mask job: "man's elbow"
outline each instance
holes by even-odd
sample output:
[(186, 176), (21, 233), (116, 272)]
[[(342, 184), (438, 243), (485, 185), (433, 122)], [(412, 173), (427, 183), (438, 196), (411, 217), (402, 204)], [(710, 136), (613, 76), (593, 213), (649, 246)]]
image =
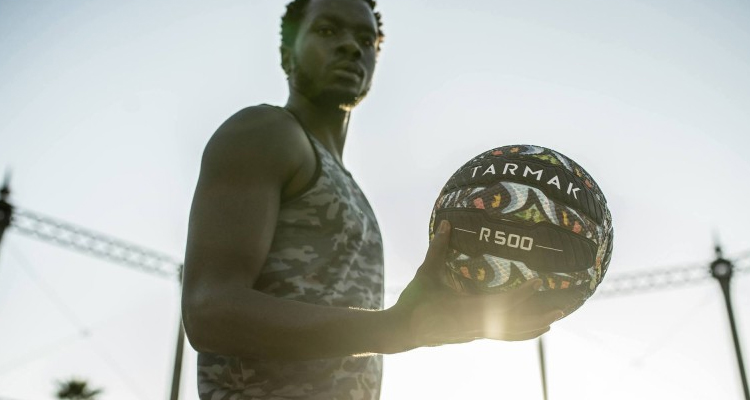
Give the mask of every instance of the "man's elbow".
[(200, 353), (216, 353), (217, 351), (212, 344), (211, 336), (212, 326), (216, 326), (211, 320), (211, 313), (209, 307), (211, 306), (193, 296), (183, 294), (181, 307), (182, 309), (182, 320), (185, 333), (189, 343), (193, 349)]

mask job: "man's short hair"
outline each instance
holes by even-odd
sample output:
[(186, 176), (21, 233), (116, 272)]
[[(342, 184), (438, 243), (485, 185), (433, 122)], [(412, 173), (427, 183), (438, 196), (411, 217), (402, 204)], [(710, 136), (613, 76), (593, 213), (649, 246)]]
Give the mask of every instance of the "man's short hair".
[[(281, 20), (281, 41), (283, 45), (291, 48), (298, 34), (301, 22), (305, 15), (305, 11), (310, 0), (294, 0), (286, 5), (286, 11)], [(380, 51), (380, 46), (385, 36), (382, 30), (382, 25), (381, 14), (377, 11), (375, 11), (376, 1), (372, 0), (359, 0), (365, 2), (372, 10), (376, 20), (377, 24), (378, 43), (377, 50)]]

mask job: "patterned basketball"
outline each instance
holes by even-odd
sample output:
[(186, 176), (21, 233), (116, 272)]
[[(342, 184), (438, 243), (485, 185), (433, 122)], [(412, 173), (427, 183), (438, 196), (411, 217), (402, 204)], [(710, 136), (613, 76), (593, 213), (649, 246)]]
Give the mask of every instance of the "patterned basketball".
[(561, 309), (568, 315), (582, 305), (594, 292), (606, 273), (612, 252), (613, 230), (610, 212), (604, 196), (593, 178), (573, 160), (551, 149), (530, 145), (515, 145), (496, 148), (485, 152), (472, 159), (456, 171), (444, 186), (434, 205), (429, 228), (430, 240), (442, 219), (450, 220), (452, 226), (450, 246), (446, 259), (451, 286), (463, 292), (475, 294), (501, 292), (518, 286), (530, 279), (541, 278), (543, 285), (531, 300), (544, 310)]

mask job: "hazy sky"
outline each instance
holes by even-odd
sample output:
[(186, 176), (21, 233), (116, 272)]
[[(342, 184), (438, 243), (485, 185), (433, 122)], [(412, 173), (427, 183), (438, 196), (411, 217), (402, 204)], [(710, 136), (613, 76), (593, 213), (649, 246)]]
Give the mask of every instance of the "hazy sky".
[[(354, 113), (344, 159), (371, 200), (385, 237), (387, 298), (389, 306), (420, 264), (427, 247), (427, 227), (433, 202), (448, 177), (473, 155), (497, 146), (524, 142), (553, 148), (576, 160), (594, 176), (607, 197), (614, 220), (615, 248), (608, 277), (649, 269), (705, 263), (711, 260), (713, 233), (717, 232), (729, 256), (750, 249), (748, 201), (750, 194), (750, 3), (744, 0), (701, 2), (690, 0), (452, 1), (380, 0), (387, 35), (370, 95)], [(261, 103), (284, 104), (287, 86), (278, 62), (279, 24), (285, 1), (25, 1), (0, 0), (0, 171), (12, 168), (13, 204), (182, 258), (188, 213), (204, 144), (220, 123), (242, 107)], [(37, 241), (9, 229), (0, 248), (0, 399), (52, 399), (56, 381), (78, 375), (105, 389), (104, 400), (159, 399), (168, 398), (179, 309), (178, 283)], [(606, 299), (595, 297), (576, 313), (554, 325), (546, 339), (550, 400), (635, 399), (730, 400), (743, 398), (725, 310), (718, 284), (708, 280), (698, 285)], [(386, 357), (383, 399), (542, 399), (535, 341), (519, 343), (482, 342), (422, 350)], [(750, 274), (743, 274), (733, 282), (734, 306), (747, 361), (750, 357)], [(196, 399), (194, 353), (186, 353), (181, 398)]]

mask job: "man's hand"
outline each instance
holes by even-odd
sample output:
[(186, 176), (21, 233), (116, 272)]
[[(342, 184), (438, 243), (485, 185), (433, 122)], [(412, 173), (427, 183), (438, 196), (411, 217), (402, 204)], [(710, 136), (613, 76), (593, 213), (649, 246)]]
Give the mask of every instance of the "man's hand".
[(399, 314), (401, 322), (407, 326), (406, 331), (408, 347), (435, 346), (450, 343), (460, 343), (482, 338), (511, 341), (528, 340), (539, 336), (551, 329), (549, 325), (563, 316), (563, 312), (558, 310), (545, 313), (533, 310), (528, 301), (541, 285), (541, 280), (537, 279), (526, 282), (517, 289), (497, 294), (479, 295), (463, 294), (452, 289), (446, 282), (447, 277), (446, 273), (445, 258), (450, 236), (450, 223), (443, 221), (431, 243), (424, 261), (414, 278), (402, 293), (392, 311)]

